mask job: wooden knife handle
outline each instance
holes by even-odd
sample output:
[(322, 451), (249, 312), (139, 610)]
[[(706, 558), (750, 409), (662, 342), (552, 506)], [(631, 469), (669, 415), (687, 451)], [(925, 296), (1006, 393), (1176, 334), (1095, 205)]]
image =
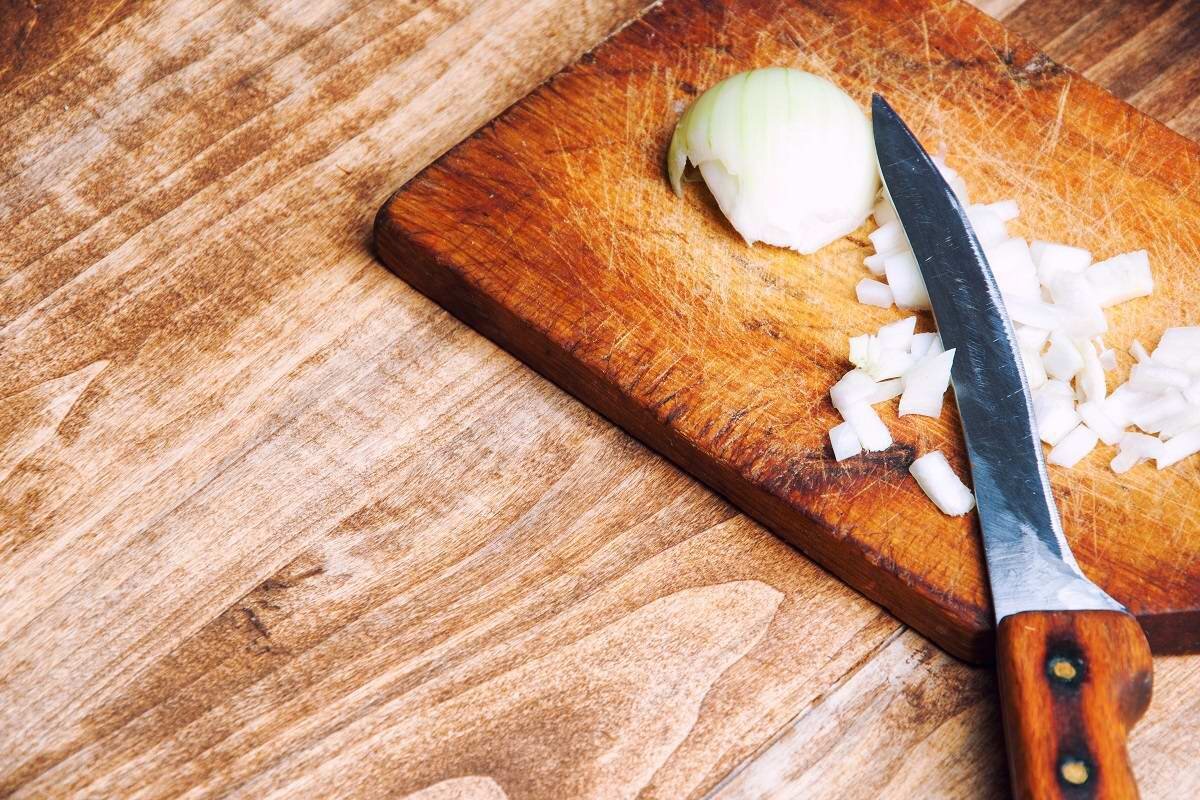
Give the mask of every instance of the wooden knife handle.
[(1150, 701), (1152, 686), (1152, 662), (1148, 643), (1137, 621), (1130, 614), (1114, 611), (1021, 612), (1002, 619), (997, 629), (997, 668), (1003, 719), (1014, 797), (1024, 800), (1126, 800), (1139, 797), (1125, 746), (1128, 732), (1144, 713)]

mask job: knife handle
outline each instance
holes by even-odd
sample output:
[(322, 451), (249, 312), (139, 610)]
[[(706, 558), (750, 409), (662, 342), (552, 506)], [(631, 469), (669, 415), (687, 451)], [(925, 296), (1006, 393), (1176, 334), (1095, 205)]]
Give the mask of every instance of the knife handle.
[(1126, 748), (1127, 733), (1144, 713), (1150, 701), (1152, 686), (1152, 660), (1147, 640), (1134, 616), (1119, 611), (1031, 611), (1010, 615), (1000, 622), (997, 632), (997, 668), (1004, 727), (1014, 797), (1024, 800), (1127, 800), (1139, 797)]

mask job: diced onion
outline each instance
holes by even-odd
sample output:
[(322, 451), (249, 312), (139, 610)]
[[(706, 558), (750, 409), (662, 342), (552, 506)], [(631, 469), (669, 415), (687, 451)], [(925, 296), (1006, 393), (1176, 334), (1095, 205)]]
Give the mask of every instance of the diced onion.
[(925, 358), (904, 375), (904, 390), (899, 403), (899, 414), (903, 416), (911, 414), (917, 414), (936, 418), (940, 416), (944, 397), (950, 382), (951, 372), (955, 350), (953, 348), (934, 356)]
[(933, 451), (917, 459), (910, 465), (909, 470), (920, 487), (943, 513), (950, 516), (960, 516), (969, 512), (976, 505), (974, 496), (953, 471), (945, 457), (940, 451)]
[(1068, 381), (1083, 369), (1084, 359), (1075, 345), (1069, 337), (1057, 329), (1050, 335), (1050, 346), (1043, 358), (1044, 367), (1048, 375), (1059, 380)]
[(1082, 274), (1092, 262), (1091, 253), (1081, 248), (1043, 241), (1034, 241), (1029, 247), (1037, 268), (1039, 281), (1044, 285), (1049, 286), (1057, 275), (1064, 273)]
[(904, 309), (930, 309), (930, 301), (923, 277), (912, 253), (908, 251), (887, 256), (883, 262), (888, 284), (892, 290), (896, 305)]
[(1047, 459), (1049, 463), (1063, 466), (1069, 468), (1074, 466), (1095, 448), (1099, 440), (1099, 436), (1084, 424), (1080, 424), (1071, 431), (1055, 446), (1051, 450)]
[(1139, 251), (1123, 254), (1093, 265), (1087, 269), (1086, 276), (1102, 306), (1106, 307), (1151, 294), (1154, 286), (1146, 250)]
[(862, 446), (852, 426), (846, 421), (829, 430), (829, 436), (835, 460), (839, 462), (851, 457), (858, 455), (862, 452)]
[(696, 165), (725, 216), (749, 244), (758, 241), (811, 253), (859, 227), (874, 207), (879, 180), (870, 123), (859, 105), (831, 81), (800, 70), (775, 67), (749, 71), (725, 79), (702, 94), (683, 114), (674, 132), (668, 154), (668, 174), (675, 193), (682, 194), (682, 176), (688, 161)]
[(859, 369), (855, 369), (845, 374), (830, 390), (830, 396), (833, 406), (840, 412), (855, 405), (866, 403), (876, 393), (877, 385), (866, 373)]
[(1160, 470), (1170, 466), (1190, 456), (1200, 452), (1200, 426), (1173, 437), (1164, 444), (1160, 452), (1156, 457), (1156, 466)]
[(1084, 402), (1077, 407), (1077, 411), (1085, 424), (1098, 435), (1101, 441), (1108, 445), (1114, 445), (1118, 444), (1124, 432), (1123, 428), (1117, 425), (1108, 415), (1100, 402)]
[[(919, 360), (928, 354), (935, 355), (942, 350), (939, 338), (937, 332), (930, 332), (926, 333), (918, 333), (913, 336), (910, 347), (910, 353), (915, 360)], [(936, 346), (936, 351), (931, 353), (931, 348)]]
[(859, 303), (885, 308), (890, 308), (893, 304), (894, 300), (891, 288), (887, 284), (864, 278), (856, 286), (856, 296)]
[(851, 406), (841, 411), (844, 419), (852, 427), (865, 451), (880, 451), (885, 450), (891, 446), (893, 442), (891, 435), (878, 415), (870, 405), (864, 403)]
[(998, 286), (1003, 294), (1034, 298), (1040, 298), (1041, 291), (1035, 268), (1028, 245), (1024, 239), (1014, 238), (1005, 240), (989, 247), (985, 245), (985, 255), (995, 277)]

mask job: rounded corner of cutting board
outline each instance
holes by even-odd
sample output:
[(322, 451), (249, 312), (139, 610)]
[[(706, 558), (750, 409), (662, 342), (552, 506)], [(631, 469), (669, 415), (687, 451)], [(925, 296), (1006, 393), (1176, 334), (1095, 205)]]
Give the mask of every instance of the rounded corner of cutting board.
[[(702, 39), (704, 20), (681, 13), (688, 0), (678, 0), (667, 20), (663, 12), (647, 17), (646, 29), (629, 28), (600, 46), (607, 57), (583, 63), (549, 91), (544, 86), (502, 114), (505, 136), (467, 139), (387, 198), (374, 217), (373, 246), (377, 257), (390, 271), (621, 427), (718, 491), (849, 584), (954, 656), (969, 663), (984, 664), (993, 660), (994, 628), (989, 604), (977, 602), (983, 572), (965, 583), (961, 573), (949, 582), (924, 584), (904, 579), (904, 563), (884, 568), (841, 551), (831, 558), (836, 542), (815, 543), (799, 517), (772, 526), (769, 514), (745, 502), (752, 486), (731, 487), (709, 478), (720, 469), (715, 462), (695, 464), (695, 458), (718, 459), (711, 451), (678, 456), (683, 444), (655, 409), (638, 407), (623, 391), (616, 366), (608, 376), (592, 371), (571, 345), (545, 331), (527, 293), (503, 294), (504, 281), (479, 279), (503, 263), (506, 280), (526, 277), (538, 292), (539, 250), (516, 235), (481, 250), (479, 224), (521, 223), (530, 201), (516, 190), (501, 191), (504, 207), (486, 193), (490, 168), (504, 171), (534, 151), (509, 151), (527, 140), (543, 154), (542, 165), (558, 163), (543, 156), (551, 151), (567, 158), (558, 141), (542, 141), (546, 132), (536, 127), (551, 115), (547, 104), (569, 102), (576, 111), (596, 103), (596, 87), (611, 81), (631, 83), (657, 73), (651, 68), (677, 69), (676, 79), (691, 79), (703, 58), (678, 65), (679, 43)], [(1181, 598), (1174, 595), (1153, 600), (1148, 608), (1134, 608), (1156, 653), (1200, 652), (1200, 596)], [(1138, 113), (1104, 92), (1087, 93), (1088, 104), (1111, 104), (1097, 119), (1111, 127)], [(722, 35), (731, 39), (743, 36), (748, 23), (731, 12), (721, 23)], [(736, 50), (713, 56), (726, 60), (721, 69), (747, 68), (751, 55)], [(462, 210), (479, 208), (491, 214), (468, 232), (461, 222)], [(955, 10), (988, 30), (1001, 30), (971, 9)], [(1046, 114), (1044, 91), (1035, 93), (1042, 105), (1030, 104), (1025, 113), (1036, 116)], [(634, 61), (645, 66), (634, 72), (610, 66)], [(531, 206), (534, 230), (546, 208)], [(743, 0), (736, 8), (756, 7), (754, 0)], [(947, 46), (960, 47), (960, 39), (949, 37)], [(799, 7), (787, 11), (793, 17), (806, 13)], [(554, 296), (538, 297), (538, 303), (553, 303)], [(570, 151), (588, 157), (587, 147)], [(661, 64), (644, 65), (658, 55)], [(649, 38), (652, 28), (663, 35)]]

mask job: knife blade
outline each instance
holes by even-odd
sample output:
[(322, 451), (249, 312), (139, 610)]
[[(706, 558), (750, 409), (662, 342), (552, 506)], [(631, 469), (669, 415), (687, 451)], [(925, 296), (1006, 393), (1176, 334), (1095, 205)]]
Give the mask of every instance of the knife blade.
[(872, 102), (872, 121), (881, 176), (924, 279), (943, 346), (957, 350), (951, 375), (971, 470), (995, 616), (1002, 705), (1014, 791), (1019, 797), (1132, 797), (1137, 794), (1125, 749), (1125, 735), (1149, 704), (1151, 676), (1149, 649), (1139, 625), (1123, 606), (1085, 577), (1068, 546), (1053, 498), (1019, 346), (991, 268), (960, 201), (920, 143), (891, 106), (877, 93)]

